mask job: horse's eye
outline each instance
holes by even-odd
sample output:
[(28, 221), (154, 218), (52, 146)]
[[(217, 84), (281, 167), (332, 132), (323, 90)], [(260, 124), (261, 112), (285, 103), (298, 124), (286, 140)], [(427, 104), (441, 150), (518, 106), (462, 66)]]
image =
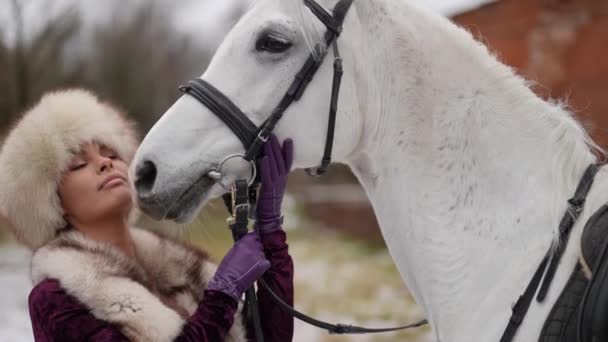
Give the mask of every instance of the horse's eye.
[(257, 40), (256, 45), (256, 51), (265, 51), (271, 53), (282, 53), (288, 49), (293, 45), (289, 41), (284, 38), (275, 35), (269, 34), (264, 34)]

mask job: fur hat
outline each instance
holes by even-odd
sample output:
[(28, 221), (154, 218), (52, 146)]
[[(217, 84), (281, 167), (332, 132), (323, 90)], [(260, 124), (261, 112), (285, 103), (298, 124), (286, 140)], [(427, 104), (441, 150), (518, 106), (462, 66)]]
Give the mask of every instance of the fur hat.
[(102, 102), (90, 92), (78, 88), (45, 94), (34, 107), (24, 114), (8, 135), (0, 151), (0, 213), (6, 216), (17, 239), (32, 249), (36, 249), (55, 237), (58, 230), (67, 225), (58, 194), (58, 189), (62, 174), (67, 168), (75, 152), (79, 151), (83, 143), (95, 142), (112, 148), (125, 162), (130, 163), (136, 150), (138, 142), (134, 124), (112, 106)]

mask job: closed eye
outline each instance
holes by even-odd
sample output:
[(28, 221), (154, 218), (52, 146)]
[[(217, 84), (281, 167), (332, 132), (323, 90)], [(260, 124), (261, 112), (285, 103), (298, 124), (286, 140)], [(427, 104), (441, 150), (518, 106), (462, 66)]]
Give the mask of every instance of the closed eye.
[(73, 166), (72, 166), (68, 169), (71, 171), (75, 171), (79, 170), (83, 168), (88, 164), (86, 163), (80, 163), (82, 164), (77, 164)]
[(280, 53), (284, 52), (290, 48), (293, 44), (287, 39), (277, 34), (273, 33), (263, 33), (256, 42), (256, 51), (263, 51), (271, 53)]

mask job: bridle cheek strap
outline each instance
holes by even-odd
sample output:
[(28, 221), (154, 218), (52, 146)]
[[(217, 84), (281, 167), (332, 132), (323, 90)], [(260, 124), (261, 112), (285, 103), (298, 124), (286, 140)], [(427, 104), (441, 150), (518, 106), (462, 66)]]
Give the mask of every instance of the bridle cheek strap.
[(324, 153), (319, 167), (316, 171), (312, 169), (306, 169), (307, 173), (312, 176), (319, 176), (325, 174), (331, 162), (331, 157), (333, 146), (334, 136), (338, 102), (342, 76), (343, 74), (343, 68), (342, 61), (339, 52), (337, 39), (334, 43), (334, 54), (335, 58), (334, 63), (334, 71), (332, 85), (332, 92), (328, 120), (328, 125)]

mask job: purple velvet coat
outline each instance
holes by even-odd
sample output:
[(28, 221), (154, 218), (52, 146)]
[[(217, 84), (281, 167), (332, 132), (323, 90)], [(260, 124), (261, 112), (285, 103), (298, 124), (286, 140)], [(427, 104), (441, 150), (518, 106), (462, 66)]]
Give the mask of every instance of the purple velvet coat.
[[(58, 281), (53, 279), (46, 279), (34, 287), (29, 296), (29, 308), (35, 340), (39, 342), (56, 341), (66, 342), (75, 341), (93, 341), (97, 342), (122, 341), (129, 341), (116, 326), (96, 318), (78, 299), (67, 294)], [(232, 298), (220, 292), (206, 291), (196, 311), (186, 322), (180, 336), (174, 341), (223, 341), (234, 321), (237, 304)], [(261, 240), (271, 267), (263, 276), (268, 285), (287, 303), (293, 306), (293, 263), (289, 254), (285, 231), (278, 231), (261, 236)], [(264, 289), (260, 288), (257, 294), (265, 341), (270, 342), (278, 341), (282, 342), (291, 341), (293, 336), (293, 317), (284, 313), (275, 305), (270, 296)]]

